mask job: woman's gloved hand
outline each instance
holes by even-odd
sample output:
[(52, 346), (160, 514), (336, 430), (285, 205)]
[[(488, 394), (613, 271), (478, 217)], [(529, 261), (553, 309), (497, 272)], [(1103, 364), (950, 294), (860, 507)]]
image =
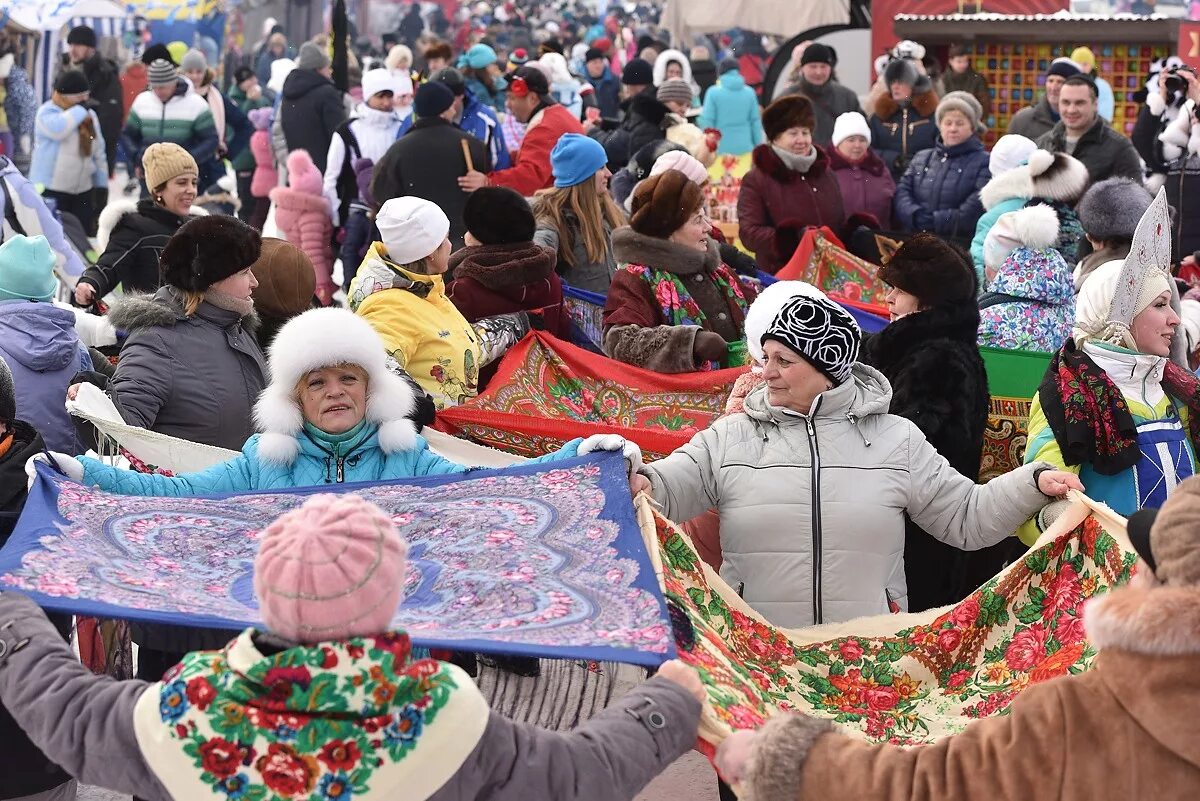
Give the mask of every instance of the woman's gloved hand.
[(44, 452), (33, 455), (26, 461), (25, 470), (27, 477), (27, 488), (31, 487), (36, 477), (36, 471), (35, 464), (39, 462), (55, 467), (73, 481), (79, 483), (83, 482), (84, 472), (83, 465), (75, 458), (62, 453), (52, 452)]
[(630, 476), (636, 474), (642, 465), (642, 459), (640, 447), (635, 443), (615, 434), (597, 434), (585, 438), (578, 448), (577, 453), (583, 455), (597, 451), (621, 451), (625, 457)]
[(746, 771), (747, 766), (755, 748), (757, 733), (752, 730), (738, 730), (728, 737), (719, 745), (714, 761), (721, 777), (727, 784), (734, 785), (741, 783)]
[(727, 350), (727, 344), (723, 337), (716, 333), (705, 331), (697, 331), (693, 346), (693, 354), (697, 363), (712, 361), (719, 361), (725, 357)]

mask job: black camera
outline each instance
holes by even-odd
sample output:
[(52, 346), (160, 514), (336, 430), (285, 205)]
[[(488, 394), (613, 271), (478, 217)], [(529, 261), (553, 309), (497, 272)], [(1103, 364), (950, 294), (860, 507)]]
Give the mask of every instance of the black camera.
[(1168, 93), (1179, 93), (1186, 94), (1188, 87), (1187, 80), (1178, 74), (1184, 68), (1180, 67), (1172, 67), (1165, 72), (1163, 78), (1165, 87)]

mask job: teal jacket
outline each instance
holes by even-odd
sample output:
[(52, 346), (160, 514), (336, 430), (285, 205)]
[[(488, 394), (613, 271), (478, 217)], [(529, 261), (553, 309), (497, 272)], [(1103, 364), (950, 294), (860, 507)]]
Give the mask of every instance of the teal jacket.
[[(78, 457), (84, 468), (83, 484), (118, 494), (143, 496), (176, 497), (248, 492), (256, 490), (285, 489), (354, 482), (375, 482), (429, 476), (448, 475), (467, 472), (470, 468), (448, 461), (430, 450), (425, 440), (418, 436), (416, 446), (409, 450), (385, 454), (379, 445), (376, 426), (366, 426), (361, 436), (350, 442), (340, 444), (321, 442), (304, 432), (299, 435), (300, 453), (290, 465), (264, 461), (258, 457), (259, 434), (254, 435), (246, 442), (240, 455), (203, 471), (174, 477), (139, 473), (110, 466), (89, 457)], [(559, 451), (530, 461), (531, 463), (555, 461), (576, 456), (581, 438), (565, 444)]]
[(723, 134), (718, 147), (718, 154), (744, 155), (750, 152), (765, 139), (761, 121), (761, 111), (755, 91), (747, 86), (741, 74), (735, 71), (730, 71), (721, 76), (718, 83), (708, 90), (698, 124), (701, 129), (716, 128)]

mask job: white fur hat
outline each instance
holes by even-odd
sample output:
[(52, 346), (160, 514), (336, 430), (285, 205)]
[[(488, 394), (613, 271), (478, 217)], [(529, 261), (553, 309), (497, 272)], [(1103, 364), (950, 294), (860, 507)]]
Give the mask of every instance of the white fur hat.
[(869, 145), (872, 140), (871, 132), (867, 121), (860, 112), (847, 112), (838, 116), (835, 122), (832, 138), (832, 144), (835, 148), (848, 137), (856, 135), (865, 137)]
[(369, 70), (362, 75), (361, 83), (364, 101), (381, 92), (389, 91), (396, 95), (400, 94), (398, 81), (391, 71), (387, 69), (380, 68)]
[(421, 198), (410, 196), (391, 198), (383, 204), (376, 217), (376, 223), (389, 258), (399, 264), (411, 264), (431, 255), (440, 247), (447, 236), (450, 226), (447, 216), (436, 204)]
[(258, 399), (253, 413), (260, 433), (258, 455), (265, 461), (290, 465), (299, 453), (298, 437), (305, 421), (294, 388), (302, 377), (313, 370), (345, 364), (356, 364), (367, 373), (367, 407), (364, 419), (379, 426), (378, 438), (381, 449), (387, 454), (415, 447), (417, 434), (415, 426), (407, 417), (416, 407), (415, 393), (406, 381), (387, 369), (387, 354), (383, 342), (368, 322), (350, 311), (333, 307), (310, 310), (292, 319), (281, 328), (270, 348), (269, 359), (271, 382)]
[(798, 296), (804, 296), (827, 299), (823, 292), (807, 282), (791, 280), (793, 281), (779, 281), (764, 288), (757, 296), (747, 311), (744, 325), (749, 353), (759, 365), (765, 361), (761, 340), (782, 309), (789, 301)]

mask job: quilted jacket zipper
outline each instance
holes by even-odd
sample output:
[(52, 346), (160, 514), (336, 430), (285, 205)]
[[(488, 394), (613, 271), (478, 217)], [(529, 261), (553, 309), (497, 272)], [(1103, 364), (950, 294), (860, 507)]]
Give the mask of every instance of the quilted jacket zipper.
[(813, 418), (817, 412), (820, 400), (819, 395), (805, 419), (811, 462), (811, 522), (813, 557), (813, 607), (815, 624), (823, 624), (822, 585), (822, 534), (820, 476), (821, 467), (819, 450)]

